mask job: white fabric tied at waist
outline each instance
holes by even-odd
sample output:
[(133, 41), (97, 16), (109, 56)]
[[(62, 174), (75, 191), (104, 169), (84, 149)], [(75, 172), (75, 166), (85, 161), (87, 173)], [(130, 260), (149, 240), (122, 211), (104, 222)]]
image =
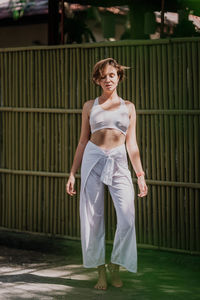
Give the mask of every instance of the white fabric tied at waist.
[(101, 174), (100, 180), (105, 184), (108, 185), (112, 185), (112, 178), (114, 170), (114, 159), (112, 157), (108, 156), (106, 159), (106, 162)]
[(81, 192), (83, 193), (86, 182), (89, 175), (94, 166), (98, 163), (99, 160), (103, 159), (105, 163), (99, 179), (105, 184), (108, 185), (112, 185), (113, 181), (113, 176), (117, 174), (115, 174), (115, 169), (119, 171), (116, 172), (120, 173), (120, 176), (127, 176), (132, 184), (130, 173), (128, 169), (127, 158), (126, 153), (125, 144), (120, 145), (116, 147), (106, 151), (102, 149), (98, 146), (89, 141), (85, 149), (82, 161), (81, 174)]

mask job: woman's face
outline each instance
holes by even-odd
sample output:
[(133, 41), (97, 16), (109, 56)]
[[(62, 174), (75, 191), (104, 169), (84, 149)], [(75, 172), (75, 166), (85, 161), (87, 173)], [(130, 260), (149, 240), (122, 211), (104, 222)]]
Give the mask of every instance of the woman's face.
[(102, 76), (99, 81), (99, 85), (101, 86), (103, 90), (108, 92), (113, 90), (116, 89), (119, 81), (119, 76), (118, 76), (116, 68), (110, 65), (106, 65), (103, 71)]

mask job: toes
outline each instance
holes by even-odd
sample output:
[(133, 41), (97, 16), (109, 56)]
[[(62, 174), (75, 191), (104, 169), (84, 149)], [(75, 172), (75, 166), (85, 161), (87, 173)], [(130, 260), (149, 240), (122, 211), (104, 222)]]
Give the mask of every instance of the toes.
[(99, 285), (95, 285), (94, 288), (100, 290), (106, 290), (106, 287), (104, 286)]

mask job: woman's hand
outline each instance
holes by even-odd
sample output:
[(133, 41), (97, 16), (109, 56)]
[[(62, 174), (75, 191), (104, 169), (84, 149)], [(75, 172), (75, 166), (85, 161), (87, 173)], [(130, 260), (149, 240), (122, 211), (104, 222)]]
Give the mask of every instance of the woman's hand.
[(147, 195), (148, 190), (145, 180), (144, 175), (140, 176), (139, 175), (137, 182), (138, 182), (139, 190), (140, 188), (140, 193), (138, 195), (139, 197), (143, 197)]
[(66, 184), (66, 192), (71, 196), (72, 196), (77, 193), (76, 192), (74, 189), (75, 179), (74, 175), (71, 174), (69, 177), (69, 178)]

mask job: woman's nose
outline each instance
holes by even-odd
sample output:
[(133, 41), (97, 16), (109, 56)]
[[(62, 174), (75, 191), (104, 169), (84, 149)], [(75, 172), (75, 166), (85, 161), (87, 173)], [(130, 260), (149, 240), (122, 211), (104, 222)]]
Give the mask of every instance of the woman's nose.
[(106, 82), (110, 81), (110, 80), (109, 76), (106, 76), (105, 79)]

